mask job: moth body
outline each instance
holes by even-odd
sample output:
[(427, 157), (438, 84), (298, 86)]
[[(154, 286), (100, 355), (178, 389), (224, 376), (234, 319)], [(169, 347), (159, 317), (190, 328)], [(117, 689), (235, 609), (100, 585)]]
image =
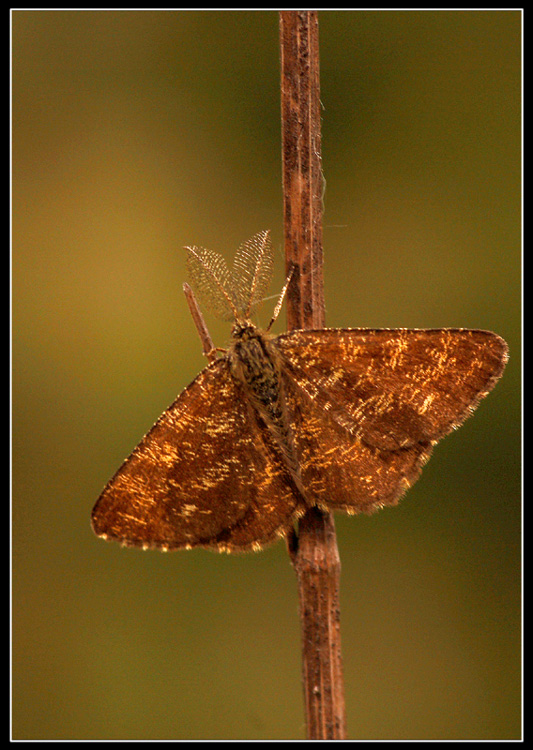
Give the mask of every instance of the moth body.
[(283, 461), (300, 493), (305, 499), (305, 492), (302, 485), (299, 464), (295, 449), (283, 386), (281, 355), (268, 336), (250, 322), (237, 322), (232, 330), (233, 342), (227, 353), (231, 375), (241, 386), (250, 405), (270, 431), (282, 455)]
[[(496, 384), (507, 362), (508, 347), (500, 337), (488, 331), (463, 329), (329, 329), (292, 331), (273, 338), (248, 321), (255, 305), (263, 299), (270, 277), (273, 258), (269, 232), (261, 232), (239, 248), (231, 271), (220, 255), (196, 246), (189, 248), (188, 261), (191, 283), (217, 316), (234, 320), (231, 344), (223, 356), (211, 362), (165, 411), (104, 488), (92, 512), (92, 527), (99, 536), (144, 548), (169, 549), (203, 547), (228, 552), (256, 550), (286, 534), (309, 506), (352, 513), (369, 513), (394, 504), (418, 478), (436, 443), (462, 423)], [(275, 308), (273, 321), (279, 311), (290, 276)]]

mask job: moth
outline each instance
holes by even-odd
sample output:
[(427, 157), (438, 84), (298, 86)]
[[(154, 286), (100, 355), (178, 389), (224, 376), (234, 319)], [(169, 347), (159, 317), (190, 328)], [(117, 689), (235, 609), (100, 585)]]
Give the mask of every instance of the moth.
[(309, 506), (350, 513), (371, 513), (382, 507), (394, 505), (416, 480), (439, 439), (459, 427), (494, 386), (505, 368), (509, 349), (503, 339), (489, 331), (462, 329), (344, 329), (294, 330), (275, 337), (252, 324), (251, 312), (262, 299), (272, 276), (273, 256), (269, 232), (261, 232), (240, 246), (231, 271), (219, 254), (196, 246), (187, 248), (190, 282), (198, 297), (217, 315), (233, 320), (231, 345), (216, 360), (209, 364), (166, 410), (105, 487), (92, 511), (92, 526), (97, 535), (129, 545), (165, 550), (200, 547), (226, 552), (256, 550), (286, 534)]

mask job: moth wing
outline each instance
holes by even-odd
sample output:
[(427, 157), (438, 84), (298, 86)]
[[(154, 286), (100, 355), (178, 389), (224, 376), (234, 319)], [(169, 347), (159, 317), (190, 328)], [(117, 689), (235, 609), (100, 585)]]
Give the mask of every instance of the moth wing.
[(284, 386), (303, 483), (308, 501), (322, 506), (354, 512), (370, 512), (386, 505), (395, 505), (406, 489), (416, 481), (436, 442), (464, 420), (494, 385), (505, 365), (507, 348), (504, 342), (493, 334), (481, 331), (447, 330), (425, 331), (349, 329), (325, 331), (299, 331), (280, 336), (275, 342), (285, 359)]
[(293, 442), (299, 465), (300, 477), (307, 502), (327, 510), (337, 509), (352, 513), (364, 512), (369, 513), (387, 505), (394, 505), (404, 493), (417, 479), (432, 450), (432, 443), (425, 441), (405, 448), (389, 451), (378, 450), (347, 429), (317, 400), (310, 397), (298, 379), (287, 373), (283, 377), (285, 395), (292, 428)]
[(324, 403), (334, 416), (349, 429), (370, 445), (380, 449), (389, 450), (414, 445), (421, 441), (435, 442), (460, 425), (474, 410), (482, 398), (488, 394), (503, 372), (507, 359), (507, 345), (500, 337), (488, 331), (460, 329), (326, 329), (319, 331), (298, 331), (277, 337), (276, 343), (288, 362), (290, 371), (310, 397)]
[(291, 480), (266, 429), (259, 424), (238, 385), (231, 377), (226, 359), (220, 359), (205, 368), (164, 413), (105, 487), (93, 510), (92, 523), (96, 535), (117, 540), (127, 545), (168, 549), (201, 546), (223, 551), (237, 551), (258, 548), (284, 534), (302, 509)]

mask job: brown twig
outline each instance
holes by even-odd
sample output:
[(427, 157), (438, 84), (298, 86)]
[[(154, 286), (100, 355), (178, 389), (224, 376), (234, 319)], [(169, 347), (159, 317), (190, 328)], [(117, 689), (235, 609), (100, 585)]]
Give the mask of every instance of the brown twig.
[[(288, 328), (323, 328), (325, 321), (322, 245), (322, 185), (318, 42), (318, 20), (316, 11), (281, 11), (280, 17), (283, 181), (286, 269), (295, 271), (287, 295)], [(303, 679), (307, 732), (308, 739), (346, 739), (344, 693), (340, 639), (339, 596), (340, 562), (337, 548), (333, 515), (311, 507), (300, 520), (297, 537), (294, 533), (289, 540), (289, 551), (298, 581), (302, 635)]]

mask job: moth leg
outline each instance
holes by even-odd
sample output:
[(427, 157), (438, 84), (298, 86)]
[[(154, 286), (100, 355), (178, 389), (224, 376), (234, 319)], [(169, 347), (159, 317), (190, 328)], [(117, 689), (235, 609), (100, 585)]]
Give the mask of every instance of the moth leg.
[(285, 296), (295, 270), (295, 265), (292, 265), (288, 276), (284, 286), (280, 294), (278, 301), (276, 305), (271, 319), (266, 329), (267, 333), (269, 331), (276, 320), (280, 312)]
[(216, 354), (217, 348), (215, 348), (204, 319), (199, 307), (192, 289), (188, 283), (183, 283), (183, 290), (194, 322), (201, 340), (204, 354), (210, 363), (216, 359)]

